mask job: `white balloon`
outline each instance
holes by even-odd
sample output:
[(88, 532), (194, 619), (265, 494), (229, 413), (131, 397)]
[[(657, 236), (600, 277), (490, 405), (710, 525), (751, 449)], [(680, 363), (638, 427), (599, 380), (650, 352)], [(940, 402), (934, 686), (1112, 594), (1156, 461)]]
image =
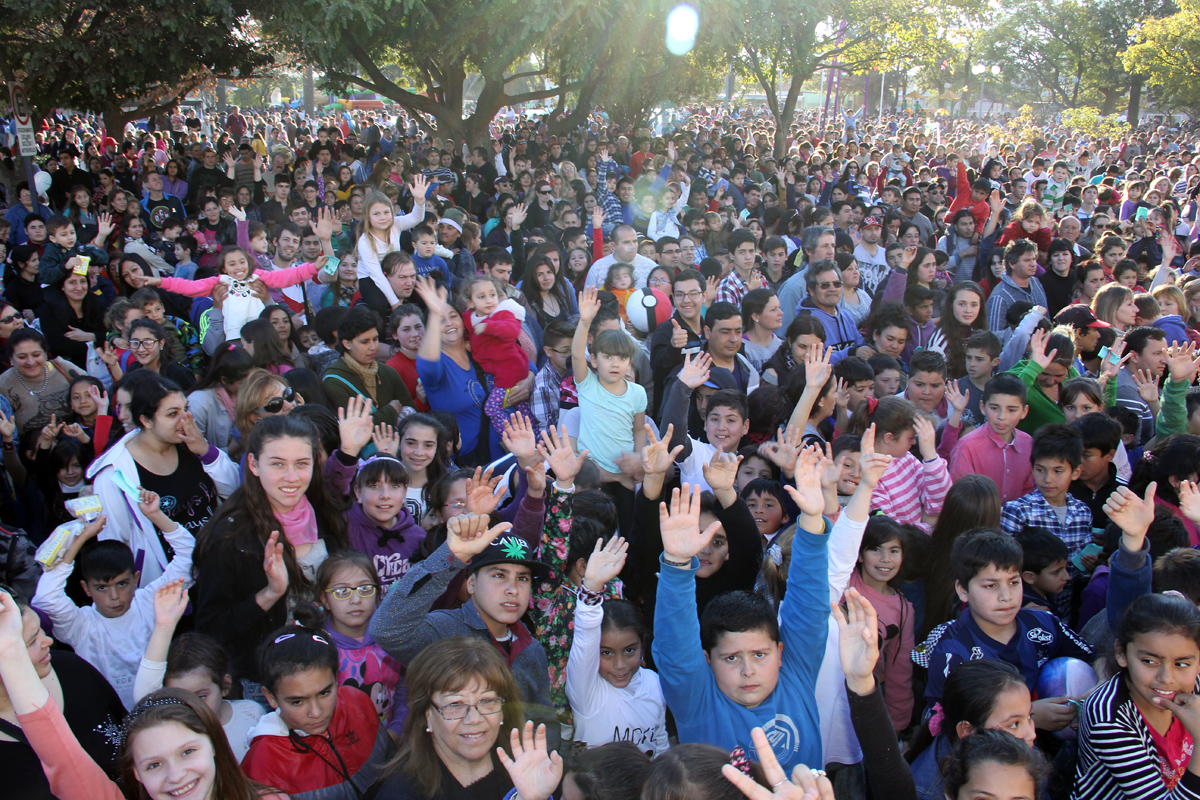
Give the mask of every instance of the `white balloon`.
[(39, 195), (40, 194), (45, 194), (49, 189), (51, 185), (52, 179), (50, 174), (44, 171), (40, 171), (34, 175), (35, 187)]

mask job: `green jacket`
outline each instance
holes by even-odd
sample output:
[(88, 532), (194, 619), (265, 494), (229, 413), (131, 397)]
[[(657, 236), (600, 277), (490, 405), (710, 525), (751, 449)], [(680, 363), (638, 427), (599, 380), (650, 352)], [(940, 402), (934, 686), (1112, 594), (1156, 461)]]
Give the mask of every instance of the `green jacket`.
[[(399, 417), (397, 410), (389, 404), (394, 400), (398, 400), (403, 407), (413, 407), (413, 400), (402, 378), (393, 368), (381, 363), (378, 368), (375, 410), (372, 416), (375, 423), (395, 426)], [(322, 385), (334, 408), (344, 408), (351, 397), (357, 395), (369, 400), (370, 396), (360, 375), (346, 364), (344, 355), (328, 366), (322, 379)]]
[[(1065, 416), (1058, 403), (1047, 396), (1036, 380), (1044, 369), (1031, 360), (1024, 360), (1017, 363), (1009, 372), (1020, 378), (1028, 388), (1027, 402), (1029, 410), (1025, 418), (1018, 426), (1020, 430), (1032, 435), (1041, 426), (1052, 423), (1065, 424)], [(1081, 376), (1076, 368), (1072, 366), (1068, 368), (1067, 379)]]
[(1159, 443), (1169, 436), (1178, 433), (1187, 433), (1186, 395), (1191, 385), (1186, 382), (1178, 382), (1168, 378), (1163, 388), (1160, 405), (1160, 410), (1156, 420), (1155, 439)]

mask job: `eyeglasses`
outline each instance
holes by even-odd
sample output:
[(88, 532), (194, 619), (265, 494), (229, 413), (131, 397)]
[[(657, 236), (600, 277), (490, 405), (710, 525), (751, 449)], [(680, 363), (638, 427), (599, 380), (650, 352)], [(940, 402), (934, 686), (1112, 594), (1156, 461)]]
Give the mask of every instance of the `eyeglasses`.
[(23, 319), (19, 313), (17, 314), (13, 314), (6, 317), (0, 318), (0, 325), (8, 325), (12, 324), (17, 321)]
[(282, 411), (285, 403), (292, 403), (296, 396), (294, 389), (290, 387), (285, 387), (282, 392), (281, 395), (270, 400), (260, 408), (258, 409), (258, 413), (277, 414)]
[(674, 292), (673, 296), (677, 301), (681, 301), (685, 299), (692, 300), (698, 300), (703, 296), (703, 292), (700, 290), (693, 290), (686, 292)]
[(548, 196), (552, 194), (552, 191), (548, 190), (540, 190), (539, 189), (538, 194)]
[(376, 593), (378, 589), (374, 584), (366, 584), (355, 587), (338, 587), (324, 592), (340, 600), (346, 600), (354, 593), (363, 598), (373, 597)]
[(830, 282), (821, 282), (817, 284), (818, 288), (822, 290), (827, 290), (831, 288), (842, 288), (843, 284), (842, 281), (834, 281)]
[(445, 721), (454, 721), (464, 719), (472, 708), (484, 716), (491, 716), (502, 712), (505, 701), (503, 697), (482, 698), (474, 704), (469, 704), (458, 702), (440, 706), (430, 703)]
[[(663, 286), (671, 284), (671, 280), (667, 278), (652, 278), (648, 280), (648, 285), (653, 286)], [(1, 319), (0, 322), (4, 322)]]
[(571, 354), (571, 348), (565, 349), (552, 349), (551, 352), (561, 355), (565, 356)]
[(151, 339), (149, 340), (129, 340), (129, 350), (148, 350), (161, 341), (156, 339)]

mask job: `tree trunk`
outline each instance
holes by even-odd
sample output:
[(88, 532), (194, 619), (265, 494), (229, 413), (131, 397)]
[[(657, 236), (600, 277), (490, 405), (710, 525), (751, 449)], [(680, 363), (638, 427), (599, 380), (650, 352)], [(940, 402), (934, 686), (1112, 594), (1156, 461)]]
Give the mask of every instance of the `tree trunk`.
[(1100, 111), (1101, 114), (1106, 116), (1115, 112), (1118, 93), (1113, 89), (1100, 88), (1099, 90), (1103, 94), (1104, 98)]
[(774, 145), (774, 156), (778, 164), (782, 163), (785, 153), (786, 139), (803, 84), (812, 74), (802, 76), (793, 74), (790, 81), (787, 95), (783, 107), (779, 112), (776, 119), (776, 133)]
[(304, 72), (303, 79), (303, 98), (302, 102), (304, 111), (310, 114), (315, 112), (315, 94), (314, 75), (311, 67), (307, 67)]
[(1131, 78), (1127, 116), (1127, 120), (1131, 126), (1135, 127), (1139, 124), (1141, 96), (1144, 79), (1134, 74)]
[(216, 88), (217, 102), (217, 109), (219, 113), (223, 113), (227, 111), (227, 91), (228, 83), (223, 79), (218, 79)]

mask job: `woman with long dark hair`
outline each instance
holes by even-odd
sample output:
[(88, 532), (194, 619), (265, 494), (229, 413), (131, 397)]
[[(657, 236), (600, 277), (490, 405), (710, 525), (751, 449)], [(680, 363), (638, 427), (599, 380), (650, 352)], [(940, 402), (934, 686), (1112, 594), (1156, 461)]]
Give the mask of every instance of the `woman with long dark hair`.
[(67, 273), (62, 279), (45, 290), (44, 301), (37, 314), (52, 354), (67, 359), (82, 369), (87, 366), (87, 344), (102, 344), (105, 332), (102, 299), (93, 291), (87, 275), (81, 275), (72, 271)]
[(949, 379), (957, 379), (966, 375), (965, 357), (967, 340), (975, 331), (987, 330), (986, 302), (982, 288), (974, 282), (966, 281), (955, 284), (947, 293), (939, 321), (926, 348), (943, 354), (946, 359)]
[(241, 676), (252, 697), (258, 697), (259, 667), (254, 653), (270, 633), (287, 621), (289, 605), (299, 600), (316, 600), (313, 576), (328, 553), (347, 547), (344, 510), (327, 490), (319, 463), (318, 431), (309, 420), (283, 414), (262, 418), (249, 434), (245, 448), (246, 468), (242, 484), (233, 492), (198, 536), (193, 559), (197, 581), (194, 596), (197, 630), (213, 636), (231, 652), (236, 674)]
[(539, 324), (542, 328), (554, 321), (569, 321), (578, 317), (578, 311), (574, 294), (568, 284), (562, 271), (556, 269), (550, 259), (544, 255), (534, 255), (526, 264), (526, 278), (522, 281), (521, 290), (534, 310)]

